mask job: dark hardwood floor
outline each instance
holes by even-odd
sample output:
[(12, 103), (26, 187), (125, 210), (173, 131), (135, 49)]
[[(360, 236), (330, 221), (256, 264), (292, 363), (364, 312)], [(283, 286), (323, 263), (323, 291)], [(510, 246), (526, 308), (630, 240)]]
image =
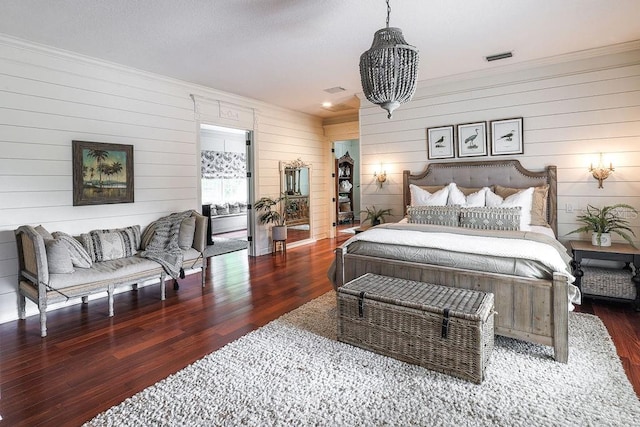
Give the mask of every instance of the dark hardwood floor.
[[(108, 318), (106, 298), (97, 299), (84, 306), (76, 305), (50, 312), (48, 318), (49, 335), (44, 339), (40, 338), (38, 316), (32, 316), (25, 320), (0, 324), (0, 414), (4, 419), (0, 426), (77, 426), (96, 415), (224, 345), (315, 298), (332, 289), (325, 273), (333, 257), (333, 249), (351, 235), (339, 234), (338, 238), (322, 240), (314, 244), (288, 250), (286, 256), (281, 254), (250, 258), (242, 251), (212, 258), (205, 289), (201, 287), (199, 273), (180, 281), (180, 289), (176, 291), (168, 284), (166, 301), (160, 301), (158, 285), (121, 293), (115, 296), (115, 317)], [(608, 327), (628, 375), (636, 390), (640, 395), (640, 314), (625, 306), (588, 302), (579, 309), (599, 316)]]

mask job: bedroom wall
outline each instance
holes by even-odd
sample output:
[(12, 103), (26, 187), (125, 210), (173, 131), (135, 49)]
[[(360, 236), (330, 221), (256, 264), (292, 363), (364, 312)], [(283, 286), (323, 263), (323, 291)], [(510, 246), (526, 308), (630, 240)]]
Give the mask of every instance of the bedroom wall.
[[(500, 156), (494, 158), (516, 158), (528, 169), (540, 170), (547, 165), (557, 165), (558, 171), (559, 239), (564, 240), (588, 236), (564, 235), (576, 227), (575, 216), (589, 204), (601, 206), (624, 202), (640, 209), (640, 41), (517, 65), (500, 67), (489, 71), (462, 75), (421, 83), (412, 101), (396, 110), (391, 120), (386, 119), (386, 111), (366, 101), (362, 102), (360, 113), (362, 176), (362, 206), (392, 207), (399, 220), (402, 214), (402, 171), (407, 169), (417, 173), (427, 166), (426, 128), (516, 117), (524, 117), (524, 155)], [(589, 164), (598, 162), (599, 152), (614, 163), (615, 173), (605, 181), (603, 190), (588, 171)], [(381, 162), (387, 167), (388, 180), (380, 190), (372, 183), (368, 185), (365, 177), (371, 176)], [(631, 217), (634, 232), (640, 237), (640, 220)], [(428, 54), (422, 54), (421, 67), (429, 67)], [(490, 156), (473, 158), (468, 160), (492, 160)]]
[[(13, 230), (23, 224), (42, 225), (51, 231), (58, 230), (76, 234), (98, 228), (107, 228), (138, 224), (144, 226), (159, 217), (174, 211), (200, 208), (198, 175), (200, 152), (198, 134), (201, 115), (194, 111), (193, 93), (205, 97), (220, 107), (208, 123), (234, 127), (244, 115), (234, 116), (233, 111), (251, 112), (250, 125), (255, 134), (256, 152), (257, 196), (278, 193), (278, 161), (300, 157), (314, 164), (314, 226), (315, 235), (321, 238), (329, 227), (326, 211), (326, 186), (323, 182), (323, 166), (329, 162), (324, 157), (326, 143), (320, 119), (287, 110), (257, 101), (77, 55), (0, 36), (0, 323), (17, 319), (17, 256)], [(129, 204), (72, 207), (71, 140), (78, 140), (134, 145), (135, 202)], [(259, 229), (258, 251), (267, 253), (268, 238), (265, 229)], [(37, 314), (35, 304), (28, 303), (28, 315)]]

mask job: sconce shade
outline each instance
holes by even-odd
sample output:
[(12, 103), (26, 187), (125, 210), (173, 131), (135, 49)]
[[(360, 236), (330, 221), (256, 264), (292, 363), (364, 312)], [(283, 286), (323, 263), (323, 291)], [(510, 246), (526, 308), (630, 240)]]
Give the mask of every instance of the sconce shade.
[(380, 106), (388, 112), (388, 118), (390, 119), (394, 110), (398, 108), (401, 104), (409, 101), (415, 93), (419, 59), (418, 50), (405, 41), (401, 29), (392, 27), (387, 27), (376, 31), (371, 48), (363, 53), (360, 58), (360, 72), (362, 85), (365, 96), (371, 102)]

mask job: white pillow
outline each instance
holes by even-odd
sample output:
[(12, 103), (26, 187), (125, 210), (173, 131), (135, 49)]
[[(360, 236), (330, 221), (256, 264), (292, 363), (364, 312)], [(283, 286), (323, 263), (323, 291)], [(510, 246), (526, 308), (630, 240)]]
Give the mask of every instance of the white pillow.
[(446, 206), (449, 193), (449, 187), (445, 187), (433, 193), (433, 194), (415, 185), (410, 184), (411, 206)]
[(448, 187), (449, 189), (449, 194), (447, 204), (450, 205), (459, 205), (463, 207), (485, 207), (485, 192), (490, 188), (484, 187), (480, 190), (474, 193), (465, 196), (463, 192), (459, 189), (455, 183), (450, 183)]
[(494, 193), (489, 188), (486, 192), (486, 207), (521, 207), (520, 220), (520, 230), (525, 231), (531, 230), (530, 224), (531, 220), (531, 212), (534, 189), (535, 188), (532, 187), (522, 190), (504, 199), (500, 196)]

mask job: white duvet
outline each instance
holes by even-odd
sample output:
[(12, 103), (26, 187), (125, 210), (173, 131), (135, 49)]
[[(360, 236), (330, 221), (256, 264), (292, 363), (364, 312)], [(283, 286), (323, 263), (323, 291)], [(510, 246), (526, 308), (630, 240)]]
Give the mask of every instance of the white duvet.
[[(575, 278), (568, 269), (565, 261), (554, 247), (545, 243), (522, 239), (508, 239), (485, 236), (477, 236), (439, 232), (421, 233), (410, 230), (379, 228), (372, 228), (363, 233), (357, 234), (348, 241), (345, 245), (355, 241), (365, 241), (384, 244), (394, 244), (406, 246), (429, 247), (455, 252), (502, 257), (515, 258), (537, 261), (554, 271), (565, 276), (569, 285), (569, 300), (574, 303), (580, 303), (579, 289), (572, 284)], [(570, 309), (574, 308), (570, 303)]]

